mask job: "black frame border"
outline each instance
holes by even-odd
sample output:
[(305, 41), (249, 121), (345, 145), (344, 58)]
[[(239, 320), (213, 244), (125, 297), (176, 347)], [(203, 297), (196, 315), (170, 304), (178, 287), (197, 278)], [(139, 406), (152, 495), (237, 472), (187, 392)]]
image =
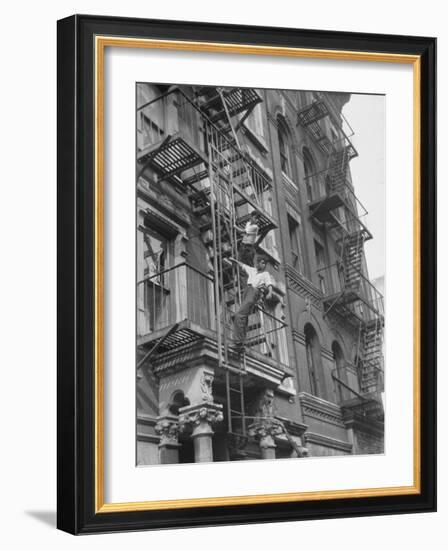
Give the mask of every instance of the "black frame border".
[[(436, 161), (436, 38), (233, 25), (79, 15), (58, 21), (57, 69), (58, 161), (58, 237), (57, 254), (58, 299), (57, 456), (57, 525), (59, 529), (76, 534), (219, 525), (243, 524), (436, 511)], [(421, 334), (421, 493), (415, 495), (351, 498), (318, 501), (238, 505), (150, 511), (95, 513), (94, 346), (94, 231), (95, 227), (94, 212), (94, 132), (94, 41), (96, 35), (293, 47), (415, 55), (421, 59), (421, 308), (420, 330)]]

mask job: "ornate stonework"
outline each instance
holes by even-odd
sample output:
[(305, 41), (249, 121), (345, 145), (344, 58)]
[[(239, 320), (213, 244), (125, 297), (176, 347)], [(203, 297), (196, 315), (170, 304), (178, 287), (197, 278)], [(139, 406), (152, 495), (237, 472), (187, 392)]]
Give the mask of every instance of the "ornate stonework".
[(273, 418), (274, 414), (274, 391), (271, 389), (265, 389), (260, 396), (257, 402), (255, 413), (255, 417), (258, 417), (263, 419), (268, 418)]
[(165, 416), (161, 417), (158, 417), (157, 422), (155, 426), (155, 431), (160, 437), (160, 445), (172, 445), (178, 444), (179, 423), (177, 417), (173, 416)]
[(259, 443), (261, 448), (271, 446), (275, 446), (274, 442), (274, 438), (284, 433), (284, 429), (281, 424), (273, 419), (272, 421), (266, 420), (262, 420), (254, 423), (249, 426), (248, 431), (250, 437), (254, 437)]
[(299, 396), (303, 414), (304, 416), (308, 417), (341, 427), (345, 427), (342, 416), (341, 408), (337, 405), (302, 391)]
[(200, 386), (202, 394), (202, 401), (209, 403), (213, 402), (213, 396), (212, 389), (214, 378), (214, 374), (208, 371), (204, 371), (201, 376), (200, 382)]
[(207, 425), (211, 427), (214, 423), (222, 422), (224, 418), (222, 411), (222, 404), (211, 403), (183, 407), (180, 409), (179, 420), (180, 431), (184, 431), (189, 428), (195, 429), (202, 425)]

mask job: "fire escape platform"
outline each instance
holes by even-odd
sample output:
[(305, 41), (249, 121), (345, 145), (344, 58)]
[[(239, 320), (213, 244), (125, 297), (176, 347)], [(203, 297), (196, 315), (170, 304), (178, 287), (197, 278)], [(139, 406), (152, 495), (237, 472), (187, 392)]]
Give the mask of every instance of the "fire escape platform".
[(310, 215), (317, 220), (322, 223), (334, 223), (335, 217), (332, 211), (344, 205), (345, 203), (340, 193), (334, 192), (310, 203), (309, 204)]
[(179, 174), (186, 170), (190, 169), (208, 161), (207, 156), (198, 148), (181, 132), (177, 132), (161, 141), (155, 143), (141, 151), (138, 155), (138, 161), (142, 163), (147, 163), (159, 174), (164, 178), (168, 178)]
[(173, 350), (201, 339), (206, 335), (197, 325), (186, 319), (180, 322), (175, 332), (167, 337), (165, 337), (170, 328), (170, 326), (150, 333), (137, 338), (137, 347), (141, 347), (146, 349), (150, 349), (157, 344), (164, 338), (165, 338), (164, 342), (158, 349), (159, 354)]
[(355, 415), (359, 415), (362, 417), (370, 417), (380, 421), (384, 419), (384, 412), (381, 398), (379, 394), (373, 392), (371, 393), (364, 393), (362, 396), (353, 398), (345, 401), (341, 403), (341, 407), (343, 414), (344, 421), (349, 420)]
[(310, 105), (303, 109), (298, 113), (298, 120), (303, 126), (307, 126), (314, 123), (330, 114), (328, 107), (324, 101), (320, 100), (314, 102)]
[[(232, 117), (242, 113), (251, 109), (263, 100), (255, 89), (245, 88), (233, 88), (222, 91), (227, 103), (229, 114)], [(214, 122), (221, 120), (227, 116), (225, 111), (222, 106), (221, 98), (219, 94), (215, 94), (208, 99), (200, 106), (203, 110), (207, 111), (215, 109), (215, 113), (209, 115), (211, 121)]]

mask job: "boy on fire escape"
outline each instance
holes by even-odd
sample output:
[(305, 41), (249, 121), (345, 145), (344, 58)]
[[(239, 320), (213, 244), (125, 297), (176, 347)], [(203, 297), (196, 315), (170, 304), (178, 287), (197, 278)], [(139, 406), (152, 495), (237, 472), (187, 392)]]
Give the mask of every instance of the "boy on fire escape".
[(249, 316), (250, 316), (259, 300), (263, 297), (269, 301), (272, 297), (273, 280), (270, 275), (266, 270), (267, 260), (265, 256), (258, 256), (255, 268), (244, 263), (234, 259), (231, 260), (238, 264), (246, 273), (248, 277), (246, 288), (245, 288), (241, 304), (234, 316), (234, 345), (236, 349), (240, 349), (244, 347)]
[(243, 263), (249, 266), (254, 266), (254, 260), (256, 247), (262, 239), (259, 236), (259, 224), (257, 212), (253, 211), (250, 215), (249, 219), (246, 223), (244, 230), (237, 226), (235, 226), (238, 232), (243, 234), (243, 236), (239, 251), (239, 260)]

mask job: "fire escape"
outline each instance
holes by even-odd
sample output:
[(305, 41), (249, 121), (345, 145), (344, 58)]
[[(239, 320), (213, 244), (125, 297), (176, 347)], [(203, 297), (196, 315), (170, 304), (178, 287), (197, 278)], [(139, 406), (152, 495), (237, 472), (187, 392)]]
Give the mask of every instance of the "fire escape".
[[(382, 419), (383, 411), (380, 395), (383, 390), (383, 340), (384, 320), (383, 297), (366, 276), (364, 243), (373, 237), (361, 219), (367, 213), (355, 194), (350, 178), (349, 161), (356, 157), (357, 153), (333, 112), (324, 95), (320, 94), (317, 100), (299, 112), (298, 120), (328, 157), (328, 169), (308, 175), (307, 188), (309, 192), (309, 210), (311, 218), (330, 232), (339, 251), (338, 258), (333, 264), (317, 269), (323, 295), (324, 315), (334, 315), (348, 322), (357, 330), (358, 338), (355, 365), (346, 365), (345, 369), (335, 369), (332, 376), (339, 387), (343, 409)], [(329, 139), (322, 122), (328, 116), (340, 129), (342, 138), (333, 142)]]
[[(233, 316), (240, 305), (244, 279), (239, 267), (231, 260), (238, 258), (238, 248), (241, 237), (240, 232), (253, 211), (258, 213), (259, 236), (263, 237), (276, 226), (266, 207), (267, 197), (273, 184), (247, 153), (238, 134), (241, 124), (262, 98), (253, 89), (197, 87), (191, 97), (179, 88), (172, 90), (138, 108), (145, 111), (155, 105), (157, 101), (164, 101), (175, 109), (177, 124), (138, 154), (138, 164), (141, 175), (148, 166), (160, 177), (187, 192), (210, 262), (209, 272), (203, 275), (212, 284), (218, 364), (224, 374), (227, 428), (229, 436), (245, 442), (248, 422), (245, 392), (248, 378), (247, 367), (248, 355), (255, 353), (271, 360), (279, 361), (279, 334), (287, 325), (261, 302), (249, 319), (245, 349), (241, 352), (234, 351), (232, 343)], [(155, 359), (187, 345), (202, 337), (185, 320), (170, 324), (168, 319), (164, 330), (145, 341), (145, 352)]]

